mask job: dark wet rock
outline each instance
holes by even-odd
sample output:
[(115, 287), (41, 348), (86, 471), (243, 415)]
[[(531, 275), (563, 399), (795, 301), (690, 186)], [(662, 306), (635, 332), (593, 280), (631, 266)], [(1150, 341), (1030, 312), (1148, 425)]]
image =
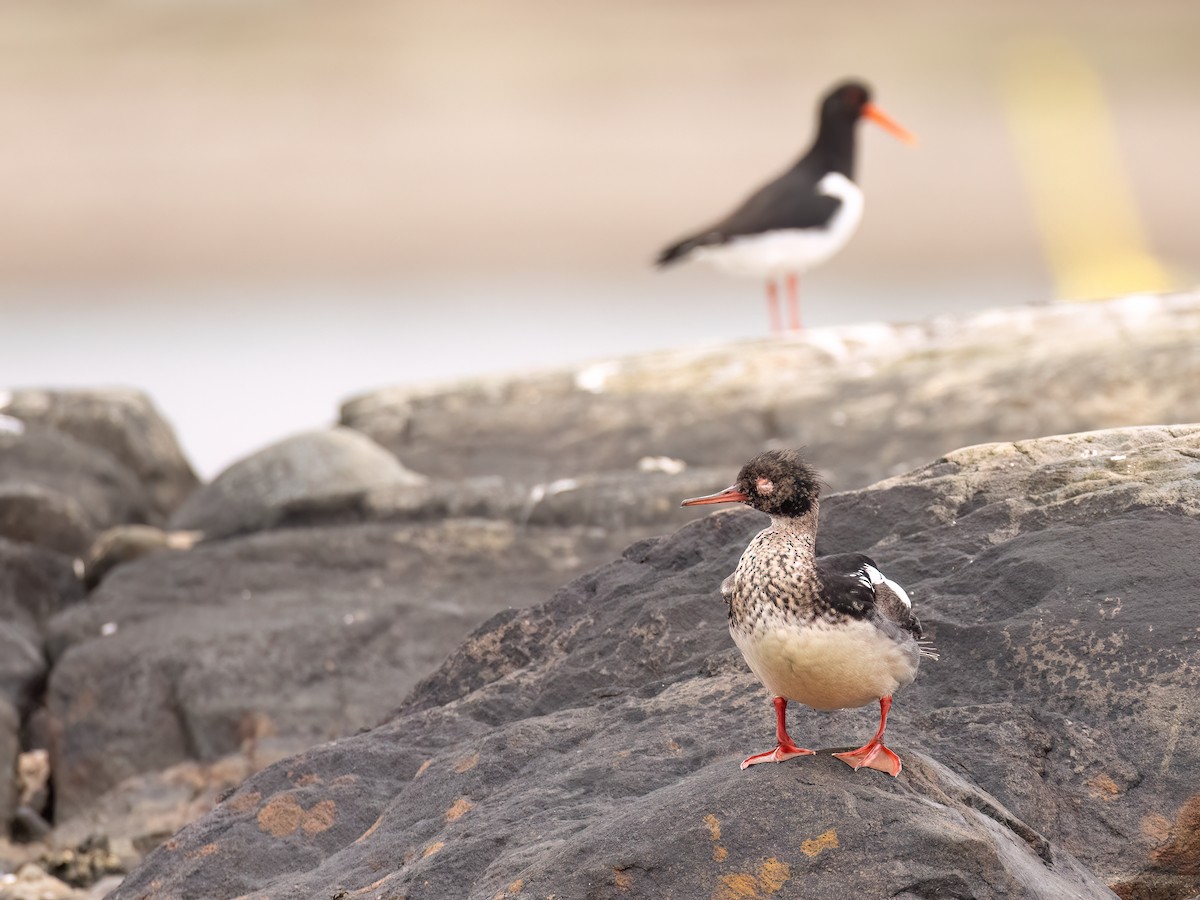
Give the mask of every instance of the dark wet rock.
[(337, 428), (302, 433), (278, 442), (230, 466), (210, 484), (192, 494), (170, 520), (174, 530), (199, 530), (211, 539), (275, 527), (291, 507), (318, 504), (333, 497), (339, 504), (374, 489), (422, 484), (423, 478), (405, 468), (391, 455), (363, 435), (349, 429)]
[(27, 708), (34, 696), (37, 681), (43, 677), (45, 669), (42, 648), (42, 631), (51, 617), (77, 602), (84, 593), (74, 573), (73, 560), (48, 550), (0, 539), (0, 695), (19, 709)]
[[(717, 587), (763, 519), (750, 511), (727, 511), (688, 524), (672, 536), (638, 542), (619, 559), (569, 584), (541, 607), (503, 612), (478, 630), (377, 729), (307, 751), (255, 775), (226, 802), (155, 851), (113, 896), (117, 898), (272, 896), (536, 897), (641, 896), (728, 898), (757, 896), (1110, 897), (1109, 883), (1125, 897), (1188, 897), (1200, 891), (1192, 835), (1200, 736), (1192, 708), (1200, 650), (1193, 609), (1200, 568), (1200, 426), (1122, 430), (960, 450), (911, 475), (826, 500), (820, 550), (864, 550), (908, 587), (941, 654), (896, 701), (888, 734), (907, 766), (897, 781), (867, 770), (855, 773), (826, 755), (738, 772), (739, 757), (770, 744), (774, 725), (765, 694), (732, 653)], [(797, 710), (792, 735), (822, 751), (859, 744), (875, 726), (873, 709), (822, 714)]]
[(150, 555), (114, 569), (89, 599), (52, 620), (48, 647), (55, 662), (48, 689), (57, 819), (70, 819), (123, 780), (192, 760), (208, 762), (241, 749), (249, 732), (265, 727), (292, 751), (376, 724), (478, 623), (498, 610), (537, 602), (574, 572), (609, 556), (606, 542), (584, 532), (521, 529), (507, 521), (453, 520), (434, 524), (380, 523), (278, 530), (201, 544), (187, 552)]
[(795, 338), (718, 345), (595, 363), (571, 372), (472, 381), (438, 388), (388, 388), (350, 400), (342, 407), (342, 423), (370, 435), (410, 466), (436, 479), (497, 475), (533, 484), (605, 472), (633, 472), (641, 459), (665, 455), (695, 466), (735, 467), (770, 446), (806, 446), (835, 490), (856, 488), (911, 469), (956, 448), (984, 441), (1012, 440), (1110, 427), (1200, 420), (1200, 396), (1191, 386), (1200, 382), (1200, 297), (1132, 298), (1104, 303), (1020, 308), (916, 325), (880, 325), (814, 330)]
[(5, 697), (0, 696), (0, 774), (0, 804), (0, 823), (7, 823), (11, 821), (18, 805), (16, 780), (11, 773), (15, 773), (17, 761), (20, 751), (20, 718), (12, 702)]
[(96, 533), (120, 522), (153, 522), (155, 515), (149, 494), (130, 471), (106, 453), (86, 445), (64, 433), (40, 425), (30, 424), (0, 431), (0, 538), (36, 544), (64, 553), (82, 555)]
[(149, 494), (154, 511), (159, 517), (169, 514), (196, 488), (198, 481), (183, 453), (170, 426), (145, 394), (135, 390), (61, 390), (21, 389), (0, 394), (0, 413), (68, 435), (80, 443), (100, 450), (132, 473)]
[(0, 774), (0, 834), (16, 812), (20, 799), (16, 781), (22, 719), (36, 703), (48, 669), (42, 645), (42, 628), (50, 617), (79, 599), (83, 595), (69, 558), (45, 549), (0, 539)]

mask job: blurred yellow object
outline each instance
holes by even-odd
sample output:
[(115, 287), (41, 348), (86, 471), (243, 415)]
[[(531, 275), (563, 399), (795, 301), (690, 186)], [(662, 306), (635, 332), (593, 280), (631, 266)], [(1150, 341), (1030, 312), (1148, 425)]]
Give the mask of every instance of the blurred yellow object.
[(1005, 59), (1002, 82), (1005, 104), (1019, 160), (1060, 298), (1076, 300), (1095, 299), (1132, 293), (1169, 291), (1172, 287), (1169, 276), (1148, 250), (1131, 191), (1122, 171), (1111, 121), (1098, 77), (1081, 54), (1064, 41), (1039, 38), (1014, 43)]

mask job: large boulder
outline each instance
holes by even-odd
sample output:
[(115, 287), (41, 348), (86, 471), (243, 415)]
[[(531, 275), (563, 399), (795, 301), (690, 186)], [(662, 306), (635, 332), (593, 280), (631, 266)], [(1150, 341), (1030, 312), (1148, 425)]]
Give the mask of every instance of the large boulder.
[(230, 466), (210, 484), (192, 494), (171, 519), (173, 529), (202, 531), (210, 539), (271, 528), (293, 507), (357, 496), (372, 490), (419, 485), (425, 480), (400, 464), (397, 459), (360, 433), (342, 427), (301, 433), (271, 445)]
[(211, 762), (264, 735), (290, 752), (374, 725), (390, 712), (418, 679), (428, 674), (471, 628), (499, 609), (533, 604), (574, 572), (608, 557), (607, 543), (587, 533), (519, 528), (511, 522), (458, 519), (435, 523), (368, 522), (273, 530), (201, 544), (190, 550), (146, 556), (114, 569), (85, 603), (51, 620), (48, 643), (54, 663), (47, 694), (52, 733), (57, 814), (60, 822), (85, 812), (90, 803), (124, 780), (189, 761)]
[(858, 488), (969, 444), (1129, 425), (1200, 420), (1200, 353), (1200, 295), (1131, 298), (1103, 303), (1018, 308), (912, 325), (873, 325), (809, 331), (790, 339), (732, 343), (604, 361), (566, 372), (476, 380), (440, 387), (382, 389), (346, 402), (341, 423), (366, 433), (416, 469), (436, 479), (499, 475), (522, 482), (548, 482), (590, 473), (632, 471), (641, 459), (666, 455), (693, 466), (735, 466), (769, 446), (806, 446), (836, 490)]
[[(1122, 430), (962, 449), (910, 475), (828, 498), (822, 512), (821, 552), (865, 550), (909, 589), (943, 658), (924, 665), (916, 683), (897, 697), (888, 734), (907, 766), (897, 781), (870, 770), (855, 773), (826, 755), (738, 772), (739, 756), (770, 744), (774, 721), (766, 697), (730, 645), (717, 587), (764, 518), (750, 511), (724, 511), (630, 547), (622, 558), (566, 586), (539, 608), (505, 611), (474, 633), (379, 729), (310, 750), (254, 776), (221, 806), (154, 851), (113, 898), (322, 896), (493, 897), (577, 896), (750, 897), (1112, 897), (1190, 897), (1200, 891), (1194, 846), (1194, 772), (1200, 761), (1200, 728), (1191, 712), (1200, 653), (1194, 625), (1195, 585), (1200, 577), (1200, 425)], [(874, 710), (794, 714), (792, 735), (823, 751), (860, 744), (874, 727)]]
[(109, 455), (58, 430), (9, 417), (10, 426), (0, 429), (0, 538), (36, 544), (65, 554), (82, 555), (98, 532), (121, 523), (157, 521), (151, 498), (134, 474)]
[(20, 389), (0, 393), (0, 412), (29, 424), (43, 426), (70, 436), (80, 443), (101, 451), (133, 473), (148, 493), (156, 515), (162, 517), (174, 510), (199, 483), (179, 445), (172, 429), (148, 397), (140, 391), (115, 389), (100, 390), (88, 389), (66, 390)]

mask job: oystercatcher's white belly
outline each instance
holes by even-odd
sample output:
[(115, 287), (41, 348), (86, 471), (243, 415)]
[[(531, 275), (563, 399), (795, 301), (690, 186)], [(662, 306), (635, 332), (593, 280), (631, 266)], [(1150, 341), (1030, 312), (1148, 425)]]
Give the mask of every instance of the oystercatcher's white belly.
[(727, 274), (742, 276), (772, 277), (805, 271), (824, 262), (841, 250), (857, 229), (862, 216), (863, 202), (861, 191), (852, 181), (837, 172), (825, 176), (818, 185), (818, 192), (839, 198), (842, 202), (834, 216), (823, 228), (783, 229), (733, 238), (725, 244), (698, 247), (690, 254), (692, 258), (707, 263)]
[(916, 647), (899, 644), (869, 622), (852, 621), (836, 625), (820, 621), (800, 626), (778, 617), (759, 624), (751, 634), (731, 629), (734, 640), (752, 670), (772, 694), (822, 710), (860, 707), (892, 694), (915, 679), (918, 661)]

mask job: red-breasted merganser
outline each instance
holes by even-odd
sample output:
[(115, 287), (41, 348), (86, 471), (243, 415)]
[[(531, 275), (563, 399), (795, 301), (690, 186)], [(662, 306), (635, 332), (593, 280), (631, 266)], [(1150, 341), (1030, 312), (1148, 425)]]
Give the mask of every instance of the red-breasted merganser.
[(819, 557), (815, 553), (819, 503), (818, 474), (793, 450), (775, 450), (756, 456), (742, 468), (734, 485), (718, 493), (684, 501), (682, 506), (742, 502), (771, 516), (771, 524), (751, 541), (733, 572), (720, 587), (729, 608), (729, 628), (734, 641), (750, 667), (772, 695), (777, 718), (777, 747), (744, 759), (741, 768), (815, 753), (796, 745), (786, 731), (786, 707), (789, 699), (820, 710), (855, 708), (879, 701), (881, 716), (878, 732), (861, 749), (833, 754), (856, 769), (866, 766), (898, 776), (902, 761), (882, 742), (893, 693), (914, 681), (921, 656), (938, 657), (921, 639), (922, 631), (905, 590), (882, 573), (871, 558), (857, 552)]

